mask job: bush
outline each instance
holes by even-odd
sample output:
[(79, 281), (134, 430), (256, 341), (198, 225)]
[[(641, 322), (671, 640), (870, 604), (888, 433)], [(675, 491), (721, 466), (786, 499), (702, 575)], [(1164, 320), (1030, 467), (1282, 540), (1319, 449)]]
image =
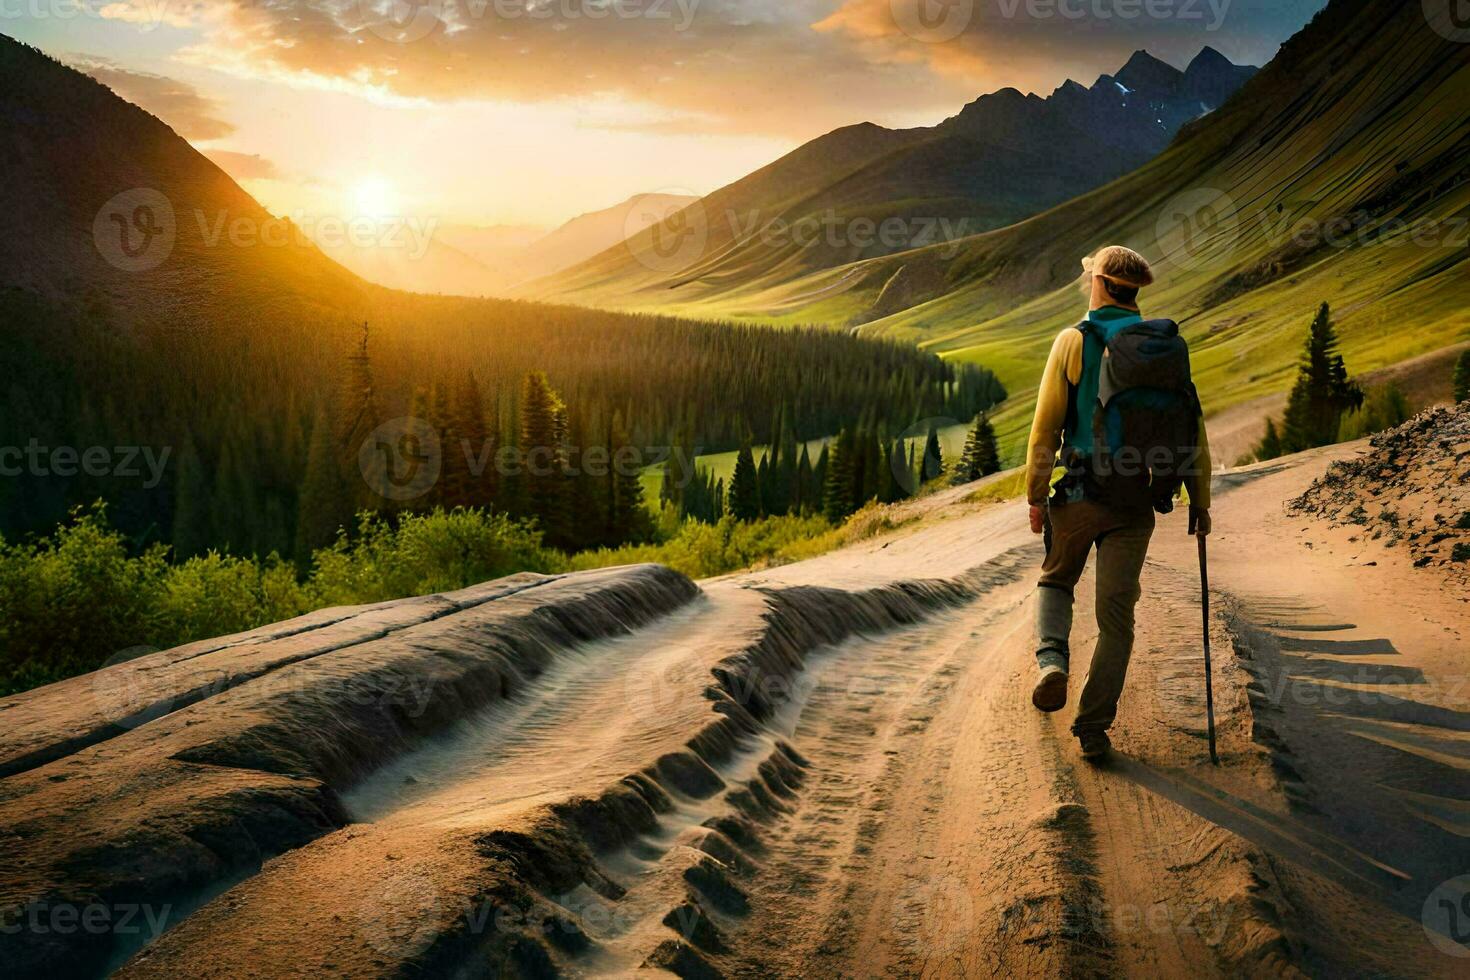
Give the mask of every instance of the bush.
[(401, 516), (396, 524), (377, 514), (361, 513), (356, 534), (350, 537), (343, 532), (332, 546), (315, 552), (307, 588), (315, 606), (350, 605), (453, 590), (521, 571), (553, 572), (565, 567), (565, 557), (543, 547), (541, 533), (531, 525), (476, 509), (457, 509), (447, 512), (437, 509), (426, 514)]
[(395, 523), (376, 515), (362, 514), (356, 535), (314, 553), (311, 574), (300, 582), (293, 567), (274, 554), (263, 561), (211, 553), (169, 565), (166, 546), (154, 545), (133, 556), (124, 535), (109, 527), (104, 505), (79, 510), (50, 536), (26, 544), (0, 541), (0, 697), (98, 668), (121, 652), (138, 647), (166, 648), (205, 638), (239, 632), (331, 605), (351, 605), (456, 589), (519, 571), (556, 571), (566, 566), (565, 557), (542, 547), (540, 531), (502, 516), (469, 509), (401, 516)]
[(147, 645), (165, 648), (203, 638), (241, 632), (268, 623), (289, 619), (314, 607), (307, 590), (298, 582), (294, 567), (273, 554), (264, 563), (211, 552), (169, 569), (164, 577)]
[(670, 507), (660, 518), (661, 543), (585, 552), (571, 558), (545, 547), (536, 526), (476, 509), (435, 510), (426, 514), (360, 515), (355, 532), (314, 553), (308, 575), (300, 580), (293, 565), (274, 554), (263, 560), (210, 553), (170, 565), (166, 546), (155, 545), (133, 555), (123, 534), (109, 526), (104, 505), (78, 511), (49, 537), (26, 543), (0, 542), (0, 697), (98, 668), (124, 651), (141, 647), (162, 649), (205, 638), (240, 632), (326, 606), (363, 604), (410, 596), (452, 591), (521, 571), (553, 572), (657, 561), (697, 579), (724, 574), (759, 564), (799, 560), (895, 527), (885, 507), (870, 504), (838, 529), (819, 516), (787, 516), (742, 523), (728, 516), (712, 526), (692, 519), (680, 523)]
[(685, 521), (673, 537), (659, 544), (584, 552), (572, 557), (570, 564), (574, 571), (646, 562), (663, 563), (692, 578), (702, 578), (725, 574), (778, 558), (785, 549), (832, 531), (831, 525), (820, 516), (782, 516), (744, 522), (728, 515), (713, 525), (691, 520)]
[(74, 510), (70, 521), (49, 537), (29, 543), (8, 543), (0, 538), (0, 695), (96, 668), (115, 652), (144, 642), (155, 632), (167, 568), (166, 549), (158, 545), (132, 557), (123, 536), (107, 526), (105, 507)]
[(1353, 441), (1400, 425), (1409, 419), (1413, 413), (1406, 397), (1395, 383), (1389, 383), (1371, 388), (1361, 408), (1344, 415), (1340, 425), (1338, 437), (1339, 442)]

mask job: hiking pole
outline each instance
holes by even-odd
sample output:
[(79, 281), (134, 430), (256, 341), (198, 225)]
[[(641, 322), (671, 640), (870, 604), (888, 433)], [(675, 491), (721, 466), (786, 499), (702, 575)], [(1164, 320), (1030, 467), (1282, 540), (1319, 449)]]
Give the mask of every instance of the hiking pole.
[(1210, 606), (1207, 561), (1207, 538), (1202, 534), (1197, 535), (1199, 555), (1202, 596), (1203, 638), (1205, 669), (1205, 686), (1207, 702), (1207, 715), (1209, 750), (1212, 763), (1217, 767), (1220, 763), (1217, 753), (1213, 695), (1210, 637)]

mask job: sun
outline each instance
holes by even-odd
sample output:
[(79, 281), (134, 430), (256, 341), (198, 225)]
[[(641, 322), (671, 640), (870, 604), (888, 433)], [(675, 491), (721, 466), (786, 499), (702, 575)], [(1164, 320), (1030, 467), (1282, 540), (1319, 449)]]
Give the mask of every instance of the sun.
[(397, 195), (392, 183), (385, 178), (377, 175), (370, 175), (362, 178), (352, 187), (352, 202), (356, 216), (380, 218), (394, 216), (397, 212)]

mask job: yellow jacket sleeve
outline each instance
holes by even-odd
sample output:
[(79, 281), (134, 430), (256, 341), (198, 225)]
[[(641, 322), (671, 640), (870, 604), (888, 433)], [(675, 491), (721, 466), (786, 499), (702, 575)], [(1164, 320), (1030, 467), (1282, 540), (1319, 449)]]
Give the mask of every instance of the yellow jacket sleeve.
[(1027, 494), (1029, 503), (1037, 506), (1045, 504), (1050, 494), (1050, 484), (1062, 438), (1069, 401), (1069, 389), (1080, 382), (1082, 366), (1083, 334), (1075, 328), (1068, 328), (1058, 336), (1050, 353), (1038, 392), (1036, 410), (1028, 443), (1027, 460)]
[(1202, 415), (1199, 422), (1198, 439), (1199, 454), (1193, 473), (1185, 478), (1185, 484), (1191, 507), (1204, 510), (1209, 510), (1211, 502), (1212, 462), (1205, 421)]

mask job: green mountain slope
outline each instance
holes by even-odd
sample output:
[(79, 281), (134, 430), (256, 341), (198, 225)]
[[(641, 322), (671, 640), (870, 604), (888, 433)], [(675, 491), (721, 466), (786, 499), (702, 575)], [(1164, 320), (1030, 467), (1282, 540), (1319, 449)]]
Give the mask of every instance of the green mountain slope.
[[(864, 327), (865, 332), (909, 339), (952, 358), (988, 361), (1020, 398), (1007, 421), (1013, 445), (1024, 425), (1029, 398), (1051, 339), (1081, 313), (1076, 281), (1080, 256), (1109, 241), (1129, 244), (1158, 261), (1160, 282), (1147, 299), (1149, 312), (1179, 319), (1194, 348), (1197, 377), (1208, 408), (1215, 412), (1289, 387), (1303, 333), (1318, 302), (1332, 302), (1351, 370), (1369, 371), (1470, 339), (1470, 315), (1463, 302), (1470, 284), (1470, 118), (1470, 45), (1452, 42), (1425, 21), (1420, 7), (1379, 0), (1335, 0), (1220, 112), (1185, 132), (1170, 150), (1141, 171), (1016, 227), (971, 240), (951, 263), (926, 253), (907, 257), (918, 266), (940, 262), (944, 285)], [(875, 280), (890, 270), (866, 270)]]
[(1126, 243), (1156, 260), (1160, 282), (1146, 297), (1147, 312), (1179, 319), (1194, 348), (1201, 391), (1211, 412), (1269, 397), (1289, 387), (1302, 335), (1318, 302), (1332, 302), (1350, 369), (1368, 372), (1469, 339), (1470, 253), (1470, 45), (1450, 40), (1452, 25), (1427, 22), (1420, 5), (1378, 0), (1334, 0), (1222, 109), (1184, 128), (1168, 150), (1135, 172), (1022, 223), (964, 240), (828, 269), (775, 286), (736, 289), (683, 308), (771, 322), (862, 324), (861, 332), (902, 339), (955, 359), (980, 362), (997, 371), (1014, 397), (999, 429), (1013, 451), (1026, 423), (1033, 389), (1052, 338), (1082, 313), (1079, 258), (1105, 243)]
[(1164, 149), (1181, 126), (1218, 106), (1256, 70), (1235, 65), (1208, 47), (1182, 72), (1140, 51), (1115, 75), (1102, 75), (1090, 89), (1069, 81), (1046, 99), (1008, 89), (979, 98), (939, 126), (897, 131), (866, 124), (835, 131), (686, 209), (660, 225), (564, 273), (526, 286), (525, 295), (623, 307), (686, 307), (787, 282), (817, 270), (951, 240), (1012, 223), (1132, 170)]

